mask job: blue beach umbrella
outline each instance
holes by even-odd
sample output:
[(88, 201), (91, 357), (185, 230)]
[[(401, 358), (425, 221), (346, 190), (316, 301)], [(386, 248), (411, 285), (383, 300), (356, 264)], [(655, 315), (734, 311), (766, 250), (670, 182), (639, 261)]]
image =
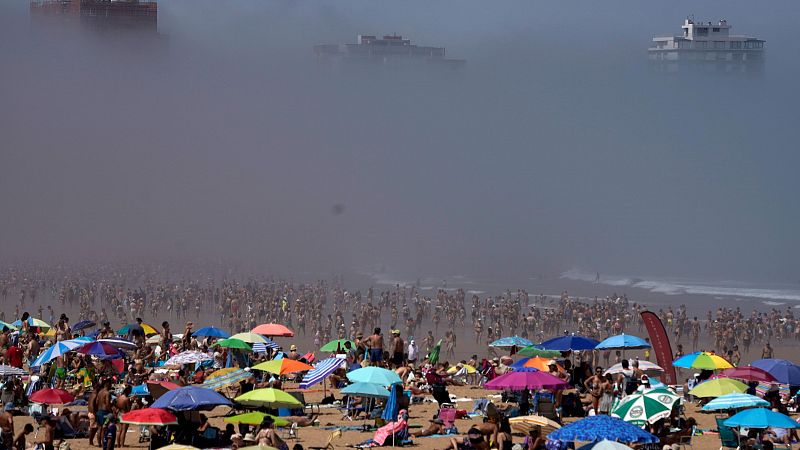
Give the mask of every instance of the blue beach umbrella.
[(139, 384), (141, 385), (134, 386), (131, 391), (131, 396), (140, 396), (142, 397), (150, 395), (149, 390), (146, 384)]
[(30, 365), (30, 367), (39, 367), (73, 350), (86, 344), (86, 341), (74, 340), (66, 340), (57, 342), (37, 357)]
[(150, 406), (154, 408), (160, 408), (175, 411), (210, 410), (217, 406), (232, 406), (231, 401), (213, 390), (192, 386), (188, 386), (172, 390), (165, 393)]
[(373, 383), (385, 386), (389, 386), (398, 383), (402, 383), (402, 381), (396, 372), (377, 367), (366, 367), (347, 373), (347, 378), (352, 382), (360, 382)]
[(226, 339), (230, 337), (230, 334), (223, 330), (213, 326), (208, 326), (210, 327), (205, 327), (198, 330), (192, 333), (193, 336), (208, 337), (221, 338)]
[(734, 409), (755, 407), (762, 406), (770, 406), (769, 402), (756, 396), (742, 393), (731, 393), (713, 399), (703, 406), (702, 410), (706, 411)]
[(772, 411), (766, 408), (755, 408), (742, 411), (731, 417), (723, 422), (724, 426), (735, 427), (742, 427), (763, 429), (767, 427), (788, 429), (800, 427), (798, 423), (790, 417), (778, 412)]
[(375, 398), (389, 398), (390, 393), (386, 388), (380, 385), (372, 383), (356, 382), (341, 389), (340, 393), (343, 394), (360, 397)]
[(587, 417), (572, 423), (550, 433), (547, 437), (551, 440), (557, 440), (567, 442), (596, 442), (604, 439), (626, 443), (654, 443), (659, 442), (659, 438), (634, 425), (627, 423), (622, 420), (605, 415), (596, 415)]
[(92, 321), (88, 320), (83, 320), (78, 322), (71, 327), (73, 332), (77, 332), (86, 329), (91, 328), (96, 326), (96, 323)]
[(779, 383), (789, 385), (800, 385), (800, 366), (783, 359), (761, 359), (753, 362), (751, 365), (759, 368), (771, 374)]
[(612, 336), (600, 342), (595, 348), (598, 349), (614, 350), (633, 349), (645, 349), (653, 347), (642, 338), (632, 335), (627, 335), (623, 333), (623, 334)]
[(561, 336), (542, 342), (538, 347), (549, 350), (567, 351), (586, 350), (594, 349), (599, 343), (599, 342), (593, 339), (580, 336)]

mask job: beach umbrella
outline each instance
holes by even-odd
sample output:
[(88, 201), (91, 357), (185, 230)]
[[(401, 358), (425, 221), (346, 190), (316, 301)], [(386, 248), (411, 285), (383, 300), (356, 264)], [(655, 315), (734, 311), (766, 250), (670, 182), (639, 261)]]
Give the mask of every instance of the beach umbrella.
[(638, 392), (627, 396), (617, 403), (611, 411), (611, 415), (627, 422), (638, 426), (642, 426), (670, 416), (673, 407), (680, 398), (672, 392), (666, 389), (652, 389), (642, 392)]
[(645, 349), (653, 347), (642, 338), (632, 335), (623, 334), (609, 337), (599, 343), (595, 348), (601, 350), (614, 350), (637, 349)]
[(95, 356), (101, 359), (116, 359), (124, 357), (123, 353), (115, 347), (109, 344), (95, 341), (93, 342), (88, 342), (74, 350), (75, 352), (88, 355)]
[(64, 404), (72, 402), (75, 398), (74, 396), (65, 390), (53, 388), (46, 388), (34, 392), (34, 393), (29, 396), (29, 400), (33, 402), (51, 405), (60, 404)]
[(172, 413), (164, 409), (156, 408), (151, 407), (135, 410), (122, 414), (120, 422), (132, 425), (147, 426), (156, 426), (177, 425), (178, 423), (177, 417)]
[(250, 344), (261, 343), (265, 343), (269, 341), (265, 337), (255, 333), (247, 332), (242, 333), (238, 333), (231, 336), (230, 335), (230, 339), (237, 339), (245, 342)]
[(747, 386), (743, 382), (728, 378), (719, 378), (717, 379), (709, 380), (699, 384), (689, 391), (689, 394), (694, 396), (703, 398), (712, 397), (718, 397), (732, 393), (742, 393), (747, 390)]
[(226, 368), (222, 368), (215, 371), (210, 374), (208, 374), (205, 378), (206, 381), (210, 380), (214, 378), (229, 374), (230, 373), (241, 370), (243, 370), (236, 367), (230, 367)]
[(39, 355), (30, 365), (31, 368), (39, 367), (49, 362), (58, 357), (62, 356), (70, 351), (82, 346), (87, 343), (85, 341), (69, 340), (58, 341)]
[(756, 396), (742, 393), (731, 393), (715, 398), (702, 407), (703, 411), (723, 410), (745, 408), (764, 406), (770, 406), (769, 402)]
[(252, 369), (264, 371), (275, 374), (281, 375), (312, 370), (314, 367), (299, 361), (284, 358), (279, 360), (272, 360), (260, 363), (252, 367)]
[[(466, 364), (460, 364), (463, 368), (467, 374), (473, 374), (477, 372), (476, 368), (470, 365)], [(447, 370), (447, 374), (448, 374), (452, 375), (457, 373), (462, 369), (457, 366), (452, 366)]]
[[(29, 317), (26, 321), (29, 327), (38, 328), (44, 332), (49, 331), (52, 327), (48, 324), (40, 319)], [(20, 318), (11, 324), (17, 329), (21, 329), (23, 326), (22, 320)]]
[(771, 390), (777, 388), (779, 393), (779, 397), (789, 397), (791, 392), (790, 386), (781, 384), (771, 383), (759, 383), (756, 387), (756, 394), (763, 397), (765, 395)]
[(516, 353), (520, 356), (531, 357), (538, 357), (550, 359), (551, 358), (560, 357), (562, 352), (555, 350), (548, 350), (540, 348), (534, 345), (535, 346), (529, 346), (522, 349)]
[[(664, 369), (654, 363), (644, 360), (638, 360), (639, 368), (649, 376), (657, 376), (664, 373)], [(603, 375), (623, 373), (622, 363), (618, 363), (608, 368)]]
[(218, 393), (212, 390), (194, 386), (185, 386), (169, 391), (164, 394), (153, 403), (150, 407), (167, 409), (173, 411), (210, 410), (218, 406), (232, 406), (232, 402)]
[(799, 428), (800, 424), (787, 415), (764, 408), (755, 408), (742, 411), (724, 421), (723, 424), (730, 427), (741, 427), (761, 429), (772, 428), (790, 429), (795, 428)]
[(554, 338), (541, 343), (538, 347), (545, 349), (552, 350), (565, 351), (588, 350), (594, 349), (599, 343), (599, 342), (593, 339), (580, 336), (568, 335), (570, 336), (563, 336)]
[(20, 368), (2, 364), (0, 367), (0, 377), (14, 376), (18, 376), (27, 375), (28, 372)]
[(348, 380), (352, 382), (362, 382), (378, 384), (384, 386), (389, 386), (398, 383), (402, 383), (402, 381), (396, 372), (382, 368), (370, 366), (358, 369), (347, 373)]
[(218, 390), (237, 383), (251, 376), (251, 372), (240, 369), (235, 369), (233, 371), (217, 376), (207, 378), (202, 385), (203, 388)]
[(605, 439), (613, 441), (628, 443), (659, 443), (659, 438), (634, 425), (606, 415), (594, 415), (574, 422), (550, 433), (547, 437), (551, 440), (557, 440), (567, 442), (597, 442)]
[(441, 349), (442, 342), (441, 338), (434, 346), (431, 350), (429, 355), (428, 360), (430, 364), (436, 364), (438, 361)]
[(98, 342), (111, 345), (119, 349), (124, 350), (134, 350), (138, 347), (135, 343), (126, 339), (118, 338), (104, 338), (96, 340)]
[(245, 406), (256, 407), (281, 408), (292, 408), (303, 407), (303, 404), (294, 397), (288, 393), (274, 388), (262, 388), (248, 392), (235, 398), (234, 401)]
[(252, 348), (254, 353), (267, 353), (267, 348), (274, 350), (278, 349), (279, 345), (272, 341), (264, 337), (264, 342), (257, 342), (252, 344)]
[(185, 351), (172, 357), (167, 360), (164, 365), (177, 365), (192, 364), (199, 363), (205, 361), (212, 360), (213, 358), (207, 354), (199, 351)]
[(372, 383), (357, 382), (352, 384), (351, 384), (340, 390), (341, 395), (347, 395), (370, 398), (389, 398), (390, 392), (386, 388), (380, 385)]
[(577, 449), (579, 450), (632, 450), (631, 447), (621, 443), (605, 439), (598, 442), (589, 443), (582, 446)]
[(159, 398), (169, 391), (177, 389), (181, 387), (181, 386), (175, 383), (167, 381), (161, 381), (149, 380), (144, 383), (150, 395), (155, 399)]
[(530, 431), (537, 427), (541, 427), (544, 435), (553, 430), (561, 428), (561, 425), (554, 421), (543, 416), (537, 415), (529, 415), (527, 416), (521, 416), (509, 418), (509, 423), (513, 431), (520, 432), (527, 435)]
[(269, 323), (259, 325), (252, 329), (251, 332), (262, 335), (269, 336), (294, 337), (294, 333), (288, 328), (281, 324)]
[(223, 422), (227, 423), (238, 424), (252, 425), (256, 426), (260, 425), (265, 417), (270, 417), (273, 419), (275, 427), (287, 427), (291, 425), (289, 421), (280, 417), (257, 411), (245, 413), (229, 417), (224, 418)]
[(198, 330), (192, 333), (193, 336), (204, 337), (222, 338), (226, 338), (230, 337), (230, 334), (223, 330), (219, 328), (212, 326), (208, 326), (210, 327), (205, 327)]
[(345, 344), (349, 342), (353, 350), (356, 346), (352, 340), (346, 339), (338, 339), (329, 342), (322, 346), (319, 350), (322, 352), (336, 352), (341, 351), (345, 348)]
[(695, 352), (681, 357), (673, 361), (673, 365), (677, 367), (686, 368), (706, 370), (714, 370), (727, 369), (733, 367), (729, 362), (720, 356), (713, 353), (705, 352)]
[(322, 381), (335, 371), (340, 368), (347, 362), (343, 359), (339, 358), (328, 358), (318, 362), (311, 371), (305, 374), (299, 386), (302, 389), (306, 389)]
[(4, 331), (8, 330), (15, 331), (19, 329), (15, 326), (9, 323), (2, 321), (0, 321), (0, 330)]
[(773, 382), (777, 382), (776, 378), (768, 372), (760, 368), (753, 366), (739, 366), (723, 370), (714, 376), (717, 378), (732, 378), (747, 381), (770, 383)]
[[(403, 385), (402, 383), (396, 383), (391, 386), (391, 391), (389, 397), (384, 406), (384, 409), (382, 413), (381, 418), (388, 422), (392, 422), (398, 420), (399, 406), (398, 398), (402, 395)], [(393, 446), (394, 444), (394, 435), (393, 437)]]
[(528, 347), (534, 345), (530, 340), (517, 336), (511, 336), (509, 337), (503, 337), (494, 341), (488, 345), (491, 347), (506, 348), (513, 348), (515, 347), (519, 348)]
[(783, 359), (761, 359), (753, 362), (751, 365), (767, 372), (775, 378), (779, 383), (789, 385), (800, 385), (800, 366)]
[(500, 390), (509, 389), (513, 390), (536, 389), (566, 389), (570, 386), (567, 382), (546, 372), (535, 369), (527, 368), (504, 374), (488, 382), (484, 385), (486, 389)]
[[(547, 372), (549, 369), (549, 363), (553, 360), (549, 358), (537, 357), (532, 357), (530, 358), (523, 358), (517, 361), (510, 366), (516, 370), (524, 368), (532, 368)], [(563, 367), (557, 364), (558, 371), (564, 371)]]
[(228, 338), (224, 339), (221, 339), (212, 345), (226, 348), (246, 350), (247, 351), (252, 351), (252, 347), (247, 343), (239, 339), (233, 338)]
[(78, 322), (71, 327), (73, 332), (77, 332), (86, 329), (91, 328), (96, 326), (96, 323), (92, 321), (88, 320), (83, 320)]
[(152, 335), (159, 334), (157, 330), (152, 326), (145, 323), (137, 324), (139, 323), (132, 323), (124, 326), (116, 331), (116, 335), (127, 335), (132, 329), (141, 328), (143, 332), (146, 336)]

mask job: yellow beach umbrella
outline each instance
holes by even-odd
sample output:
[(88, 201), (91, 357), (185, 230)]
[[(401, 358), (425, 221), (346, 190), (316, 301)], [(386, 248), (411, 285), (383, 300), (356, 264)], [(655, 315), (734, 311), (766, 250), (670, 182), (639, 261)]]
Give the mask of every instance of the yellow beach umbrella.
[[(550, 431), (561, 428), (561, 425), (554, 421), (545, 417), (538, 415), (531, 415), (527, 416), (515, 417), (509, 419), (509, 423), (513, 431), (521, 432), (527, 434), (537, 426)], [(542, 434), (546, 436), (546, 433)]]
[(719, 378), (704, 382), (696, 386), (692, 390), (688, 391), (690, 395), (703, 398), (712, 397), (718, 397), (733, 393), (742, 393), (747, 390), (747, 386), (740, 381), (728, 378)]
[(264, 337), (258, 334), (250, 332), (244, 332), (240, 333), (230, 336), (229, 340), (230, 339), (238, 339), (245, 342), (250, 344), (259, 343), (265, 343), (268, 341)]

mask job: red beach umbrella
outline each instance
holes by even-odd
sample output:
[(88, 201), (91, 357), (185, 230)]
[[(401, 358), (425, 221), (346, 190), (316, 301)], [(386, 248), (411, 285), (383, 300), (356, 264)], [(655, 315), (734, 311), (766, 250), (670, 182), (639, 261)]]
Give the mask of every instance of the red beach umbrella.
[(768, 383), (777, 382), (777, 379), (772, 375), (764, 370), (754, 366), (740, 366), (723, 370), (716, 375), (716, 378), (732, 378), (747, 381), (751, 381), (763, 383)]
[(46, 404), (51, 405), (64, 404), (74, 401), (74, 396), (65, 390), (52, 388), (47, 388), (34, 392), (29, 398), (31, 402)]
[(280, 324), (268, 323), (270, 324), (262, 324), (255, 327), (250, 332), (266, 336), (294, 337), (293, 331), (292, 331), (285, 326)]
[(145, 409), (134, 410), (122, 415), (121, 422), (134, 425), (147, 426), (157, 426), (174, 425), (178, 423), (176, 416), (167, 410), (158, 408), (143, 408)]

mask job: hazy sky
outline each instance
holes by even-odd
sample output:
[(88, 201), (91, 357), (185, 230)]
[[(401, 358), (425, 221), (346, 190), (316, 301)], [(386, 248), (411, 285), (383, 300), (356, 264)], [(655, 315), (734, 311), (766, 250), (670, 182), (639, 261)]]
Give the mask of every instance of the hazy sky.
[[(160, 2), (159, 38), (50, 28), (29, 22), (27, 1), (4, 0), (0, 6), (0, 254), (13, 257), (221, 256), (263, 261), (283, 270), (341, 270), (382, 265), (405, 271), (474, 274), (556, 272), (578, 266), (604, 272), (797, 281), (800, 240), (798, 88), (800, 3), (796, 1), (545, 2), (533, 1), (351, 1), (173, 0)], [(653, 35), (678, 33), (687, 13), (706, 20), (728, 19), (736, 32), (767, 39), (765, 73), (761, 78), (655, 74), (648, 68), (646, 50)], [(449, 56), (468, 60), (461, 71), (334, 67), (316, 64), (311, 49), (314, 44), (352, 42), (357, 34), (400, 33), (421, 44), (446, 46)], [(342, 214), (331, 213), (337, 203), (345, 206)]]

